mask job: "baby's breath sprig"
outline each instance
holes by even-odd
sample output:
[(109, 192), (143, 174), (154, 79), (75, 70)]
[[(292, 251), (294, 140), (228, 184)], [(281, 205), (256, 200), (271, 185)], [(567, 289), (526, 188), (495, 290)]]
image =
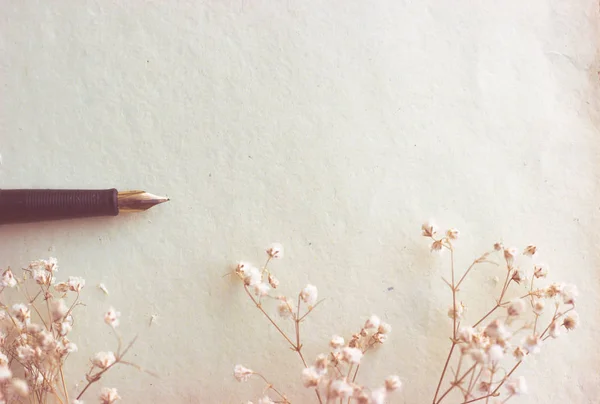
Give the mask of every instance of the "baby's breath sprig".
[[(56, 282), (56, 274), (59, 268), (56, 258), (31, 262), (23, 271), (22, 277), (17, 277), (10, 268), (4, 270), (0, 278), (0, 297), (6, 288), (15, 289), (22, 294), (25, 303), (0, 304), (0, 402), (22, 402), (27, 399), (30, 403), (56, 402), (62, 404), (82, 404), (81, 398), (90, 386), (101, 379), (101, 376), (118, 363), (130, 365), (140, 369), (137, 365), (124, 361), (123, 357), (133, 344), (133, 340), (123, 351), (121, 347), (121, 338), (116, 331), (120, 314), (111, 308), (106, 314), (104, 319), (113, 329), (117, 335), (119, 347), (116, 354), (112, 352), (99, 352), (92, 359), (92, 368), (86, 376), (88, 383), (72, 402), (69, 397), (69, 381), (65, 379), (65, 367), (67, 358), (78, 351), (78, 346), (67, 337), (74, 325), (76, 308), (84, 304), (79, 300), (86, 283), (83, 278), (71, 276), (65, 282)], [(106, 387), (101, 390), (99, 398), (102, 404), (112, 404), (121, 398), (116, 389)], [(13, 374), (24, 374), (22, 379)]]
[[(347, 344), (342, 336), (333, 336), (330, 342), (331, 352), (318, 355), (312, 365), (308, 364), (302, 351), (301, 324), (323, 300), (318, 300), (318, 288), (311, 284), (306, 285), (295, 299), (271, 293), (280, 285), (268, 266), (271, 261), (283, 257), (283, 247), (279, 244), (274, 244), (266, 250), (267, 258), (265, 265), (260, 270), (247, 262), (239, 262), (233, 272), (242, 282), (244, 290), (253, 303), (282, 336), (292, 350), (297, 353), (304, 367), (301, 374), (303, 385), (307, 388), (313, 389), (319, 403), (328, 402), (332, 400), (353, 400), (362, 404), (383, 404), (389, 393), (400, 389), (402, 381), (396, 376), (391, 376), (383, 382), (383, 386), (376, 389), (370, 389), (356, 382), (363, 355), (372, 348), (386, 341), (391, 330), (391, 326), (383, 322), (376, 316), (371, 316), (360, 330), (351, 336)], [(266, 385), (262, 397), (256, 401), (260, 404), (275, 403), (290, 403), (288, 397), (277, 389), (261, 374), (241, 365), (235, 365), (234, 376), (238, 381), (244, 382), (255, 376), (263, 380)], [(272, 316), (262, 305), (268, 299), (275, 300), (278, 317)], [(295, 333), (286, 333), (283, 322), (292, 321)]]
[[(525, 265), (531, 265), (531, 260), (537, 258), (537, 246), (527, 245), (521, 253), (514, 247), (506, 248), (500, 243), (496, 243), (491, 251), (485, 253), (471, 264), (459, 279), (455, 281), (454, 245), (459, 233), (456, 229), (449, 229), (443, 237), (437, 237), (437, 230), (430, 222), (422, 226), (422, 235), (432, 239), (431, 251), (439, 252), (443, 249), (450, 251), (450, 261), (451, 281), (444, 280), (452, 291), (452, 303), (447, 313), (453, 323), (450, 349), (439, 379), (432, 403), (438, 404), (457, 392), (463, 404), (478, 402), (506, 403), (512, 397), (528, 393), (525, 378), (513, 376), (515, 372), (528, 356), (538, 354), (544, 341), (558, 336), (561, 327), (569, 331), (577, 327), (580, 319), (574, 309), (578, 292), (576, 286), (555, 283), (544, 287), (535, 287), (535, 281), (547, 277), (548, 270), (545, 265), (533, 263), (530, 275), (520, 268), (521, 257), (525, 256), (529, 261)], [(505, 269), (504, 281), (492, 308), (471, 326), (460, 326), (466, 321), (464, 317), (465, 306), (459, 299), (460, 286), (475, 266), (484, 263), (500, 265), (489, 258), (499, 253)], [(539, 324), (547, 301), (554, 306), (554, 312), (543, 331)], [(527, 287), (527, 294), (512, 299), (508, 298), (510, 287)], [(452, 370), (453, 376), (447, 377), (450, 361), (457, 356), (456, 368)], [(445, 379), (448, 386), (442, 389)]]

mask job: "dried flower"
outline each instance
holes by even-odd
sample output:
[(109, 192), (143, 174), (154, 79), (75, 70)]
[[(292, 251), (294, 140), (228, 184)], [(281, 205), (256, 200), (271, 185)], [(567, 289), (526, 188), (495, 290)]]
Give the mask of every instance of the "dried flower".
[(310, 387), (314, 387), (318, 386), (319, 382), (320, 381), (322, 376), (321, 375), (319, 371), (314, 367), (309, 367), (302, 370), (302, 377), (303, 385), (308, 388)]
[(527, 256), (532, 256), (536, 254), (537, 248), (535, 245), (528, 245), (524, 250), (523, 254)]
[(283, 246), (281, 244), (277, 243), (273, 243), (266, 251), (269, 257), (272, 258), (283, 258), (284, 252)]
[(113, 352), (99, 352), (95, 354), (95, 355), (92, 359), (92, 364), (97, 367), (101, 369), (105, 369), (107, 368), (116, 362), (116, 358)]
[(473, 361), (479, 364), (483, 364), (487, 363), (488, 359), (488, 355), (487, 354), (483, 349), (479, 348), (475, 348), (468, 351)]
[(254, 372), (251, 369), (247, 368), (240, 364), (239, 364), (234, 367), (234, 375), (235, 379), (239, 382), (246, 382)]
[(21, 345), (23, 346), (18, 346), (16, 350), (17, 352), (17, 356), (21, 362), (26, 363), (30, 361), (33, 357), (35, 353), (35, 352), (31, 346), (27, 345)]
[(536, 299), (533, 303), (533, 309), (534, 313), (538, 314), (538, 315), (542, 314), (543, 311), (545, 307), (545, 304), (543, 300)]
[(504, 351), (502, 347), (500, 345), (494, 344), (493, 343), (488, 350), (487, 354), (491, 362), (496, 363), (497, 363), (501, 360), (504, 355)]
[(104, 322), (114, 328), (116, 328), (119, 324), (119, 318), (121, 314), (122, 313), (115, 311), (114, 307), (110, 307), (108, 311), (105, 313), (104, 318)]
[(381, 388), (374, 389), (371, 393), (371, 404), (385, 404), (385, 401), (387, 397), (387, 393), (385, 387), (381, 387)]
[(12, 378), (11, 383), (12, 391), (16, 394), (21, 397), (27, 397), (29, 394), (29, 387), (26, 381), (21, 379), (16, 378)]
[(509, 379), (505, 385), (510, 395), (518, 395), (527, 394), (527, 387), (524, 376), (521, 376), (515, 379)]
[(257, 404), (275, 404), (275, 403), (271, 398), (266, 395), (261, 398), (259, 398)]
[(329, 344), (331, 348), (336, 349), (338, 349), (344, 346), (345, 340), (344, 342), (344, 338), (338, 335), (334, 335), (331, 339)]
[(493, 247), (495, 251), (502, 251), (504, 248), (502, 243), (498, 242), (496, 243), (495, 243)]
[(392, 330), (392, 328), (390, 324), (383, 322), (382, 321), (378, 328), (378, 333), (381, 334), (385, 335), (390, 333)]
[(379, 328), (381, 322), (379, 317), (375, 315), (372, 315), (365, 323), (363, 328), (367, 330), (372, 329), (378, 329), (378, 326)]
[(526, 306), (522, 299), (514, 299), (510, 304), (507, 309), (507, 312), (509, 316), (514, 317), (518, 316), (524, 311)]
[(542, 265), (536, 265), (534, 268), (534, 277), (537, 278), (545, 278), (547, 275), (547, 267)]
[(64, 336), (68, 334), (72, 329), (72, 327), (71, 323), (65, 321), (58, 324), (57, 329), (60, 336)]
[(36, 282), (37, 283), (41, 285), (49, 285), (53, 282), (53, 277), (52, 273), (47, 271), (43, 269), (34, 269), (33, 272), (33, 278)]
[(386, 334), (377, 333), (373, 335), (374, 340), (378, 343), (379, 343), (383, 344), (387, 339), (388, 338), (387, 334)]
[(475, 330), (471, 327), (461, 327), (458, 332), (457, 334), (459, 341), (469, 343), (473, 340), (473, 337), (475, 333)]
[(57, 299), (59, 300), (55, 300), (50, 304), (51, 308), (52, 320), (55, 322), (60, 320), (63, 319), (68, 312), (69, 310), (64, 300), (65, 299)]
[(253, 265), (247, 262), (242, 261), (237, 264), (235, 271), (237, 274), (242, 275), (242, 279), (245, 275), (247, 275), (250, 269), (253, 268)]
[(506, 340), (510, 338), (510, 334), (503, 324), (500, 320), (494, 320), (486, 326), (484, 331), (485, 335), (489, 337), (497, 340), (502, 341)]
[(251, 267), (246, 273), (244, 279), (244, 284), (247, 286), (253, 286), (262, 282), (262, 275), (260, 271), (255, 267)]
[(10, 369), (9, 369), (7, 365), (1, 365), (0, 368), (0, 382), (6, 381), (12, 377), (12, 373)]
[(0, 286), (3, 287), (7, 287), (11, 288), (16, 286), (17, 282), (15, 278), (13, 273), (10, 268), (9, 268), (4, 271), (0, 280)]
[(577, 312), (573, 311), (571, 311), (565, 317), (563, 321), (563, 326), (568, 330), (572, 330), (576, 328), (579, 324), (579, 316)]
[(281, 317), (284, 318), (292, 317), (294, 313), (294, 308), (292, 300), (284, 297), (279, 303), (278, 308), (278, 312)]
[(61, 293), (65, 293), (69, 291), (69, 286), (67, 282), (60, 282), (56, 284), (55, 283), (54, 288), (55, 290)]
[(353, 393), (353, 388), (349, 385), (345, 379), (337, 379), (333, 381), (329, 387), (329, 393), (328, 398), (345, 398), (350, 397)]
[(542, 343), (542, 339), (537, 334), (533, 334), (526, 337), (524, 342), (523, 345), (524, 349), (530, 354), (536, 354), (540, 352), (540, 348)]
[(504, 249), (504, 257), (507, 262), (507, 263), (512, 264), (512, 263), (517, 255), (518, 255), (518, 249), (514, 247), (510, 247), (512, 248), (508, 248)]
[(279, 285), (279, 280), (276, 278), (271, 274), (269, 274), (268, 277), (268, 282), (270, 286), (274, 289), (276, 289)]
[(23, 304), (18, 303), (20, 304), (16, 304), (12, 306), (13, 315), (16, 319), (25, 324), (29, 322), (31, 316), (29, 308)]
[(269, 284), (265, 283), (258, 283), (254, 285), (254, 291), (256, 295), (261, 297), (266, 296), (267, 296), (270, 289), (270, 288)]
[(442, 250), (443, 246), (443, 244), (441, 240), (437, 240), (433, 242), (430, 248), (430, 251), (433, 252), (439, 252)]
[(82, 290), (85, 285), (85, 281), (83, 278), (79, 277), (70, 276), (67, 283), (70, 291), (79, 292)]
[(456, 302), (454, 308), (451, 306), (448, 311), (448, 317), (452, 319), (456, 318), (456, 320), (457, 320), (461, 319), (464, 312), (465, 307), (463, 303), (461, 302)]
[(328, 356), (323, 354), (319, 354), (315, 360), (315, 362), (314, 366), (318, 371), (321, 374), (326, 374), (327, 370), (327, 366), (329, 362), (328, 360)]
[(402, 387), (402, 383), (399, 377), (395, 375), (392, 375), (385, 379), (385, 387), (388, 392), (390, 392), (398, 390)]
[(563, 303), (566, 304), (575, 305), (575, 300), (578, 295), (578, 290), (576, 286), (574, 285), (568, 284), (563, 287), (561, 291), (561, 295), (563, 299)]
[(545, 293), (546, 297), (551, 298), (561, 294), (564, 285), (557, 283), (553, 283), (545, 289)]
[(436, 233), (436, 229), (434, 225), (430, 222), (425, 222), (421, 227), (422, 231), (422, 235), (426, 237), (431, 237)]
[(447, 237), (451, 240), (456, 240), (459, 238), (460, 232), (459, 230), (455, 228), (450, 228), (446, 233)]
[(523, 360), (528, 353), (526, 350), (521, 347), (517, 347), (513, 352), (514, 357), (518, 360), (520, 361)]
[(318, 293), (316, 286), (309, 284), (301, 291), (300, 296), (303, 301), (308, 304), (309, 307), (313, 307), (317, 301)]
[(524, 272), (518, 269), (515, 269), (512, 273), (511, 280), (518, 284), (520, 284), (525, 278)]
[(115, 388), (111, 388), (103, 387), (100, 393), (100, 400), (102, 404), (111, 404), (122, 398), (118, 395), (117, 389)]
[(362, 351), (360, 349), (351, 347), (346, 347), (342, 349), (343, 360), (350, 363), (355, 364), (359, 364), (361, 359), (363, 355)]

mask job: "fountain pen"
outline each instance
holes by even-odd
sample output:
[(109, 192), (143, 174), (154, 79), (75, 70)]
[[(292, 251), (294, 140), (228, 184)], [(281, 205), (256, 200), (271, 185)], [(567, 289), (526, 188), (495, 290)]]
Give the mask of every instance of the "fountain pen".
[(4, 224), (27, 223), (54, 220), (58, 220), (104, 216), (116, 216), (121, 213), (144, 211), (158, 204), (168, 201), (170, 198), (157, 196), (143, 191), (128, 191), (120, 192), (115, 189), (96, 190), (86, 189), (73, 190), (65, 189), (0, 189), (0, 225)]

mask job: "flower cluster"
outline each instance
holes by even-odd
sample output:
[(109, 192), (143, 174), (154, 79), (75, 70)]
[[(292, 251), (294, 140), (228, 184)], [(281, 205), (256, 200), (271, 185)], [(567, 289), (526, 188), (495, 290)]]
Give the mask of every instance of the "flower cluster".
[[(10, 268), (3, 271), (0, 280), (0, 295), (7, 288), (14, 289), (22, 294), (23, 302), (18, 302), (8, 306), (0, 305), (0, 403), (28, 401), (38, 403), (52, 401), (67, 403), (82, 403), (81, 398), (90, 385), (100, 380), (101, 375), (120, 360), (125, 352), (120, 352), (116, 355), (111, 352), (99, 352), (92, 359), (92, 371), (86, 376), (88, 383), (79, 393), (75, 392), (76, 400), (70, 401), (70, 391), (64, 376), (65, 363), (68, 357), (78, 351), (77, 345), (69, 339), (69, 335), (73, 328), (76, 309), (81, 305), (80, 294), (86, 285), (83, 278), (71, 276), (65, 282), (57, 282), (56, 277), (59, 267), (56, 258), (31, 262), (23, 271), (23, 276), (17, 277)], [(115, 389), (104, 388), (100, 395), (100, 401), (105, 404), (112, 404), (120, 398)], [(118, 324), (117, 314), (112, 308), (105, 317), (105, 321), (115, 328)], [(98, 368), (101, 372), (93, 372)]]
[[(431, 240), (430, 251), (439, 253), (449, 251), (451, 263), (449, 280), (444, 279), (451, 292), (452, 300), (447, 312), (451, 322), (451, 345), (434, 393), (433, 404), (448, 402), (502, 404), (514, 397), (528, 393), (526, 379), (515, 374), (520, 366), (531, 356), (540, 354), (548, 340), (579, 327), (579, 317), (575, 310), (578, 291), (574, 285), (561, 283), (545, 283), (549, 273), (548, 266), (538, 262), (539, 252), (535, 245), (528, 245), (523, 248), (506, 247), (501, 243), (495, 243), (491, 249), (477, 258), (461, 274), (456, 270), (458, 266), (454, 259), (455, 246), (460, 235), (459, 230), (452, 228), (440, 234), (433, 224), (427, 223), (421, 227), (422, 235)], [(283, 256), (283, 247), (276, 243), (267, 250), (267, 263), (260, 269), (245, 262), (239, 263), (234, 272), (241, 280), (246, 294), (298, 355), (304, 366), (298, 379), (304, 387), (314, 390), (318, 402), (355, 402), (363, 404), (379, 404), (387, 401), (391, 392), (399, 390), (403, 384), (398, 376), (390, 376), (377, 388), (368, 388), (356, 381), (365, 354), (373, 348), (386, 342), (392, 328), (374, 315), (369, 317), (361, 328), (347, 339), (335, 334), (329, 342), (330, 352), (319, 354), (311, 364), (307, 363), (302, 352), (300, 325), (319, 303), (317, 287), (310, 284), (305, 286), (295, 299), (272, 293), (280, 285), (267, 266), (272, 260)], [(500, 272), (493, 274), (498, 290), (493, 293), (490, 306), (478, 320), (471, 319), (460, 288), (473, 270), (484, 263), (498, 266)], [(234, 376), (241, 383), (255, 377), (267, 384), (257, 403), (290, 403), (289, 399), (261, 374), (241, 365), (235, 365)], [(271, 316), (262, 305), (267, 298), (275, 301), (278, 317)], [(293, 324), (295, 334), (288, 334), (276, 319)]]
[[(400, 389), (402, 381), (396, 376), (390, 376), (377, 389), (370, 389), (357, 383), (357, 378), (362, 358), (365, 353), (376, 346), (385, 343), (392, 328), (374, 315), (367, 319), (359, 331), (351, 336), (346, 343), (343, 337), (337, 335), (332, 337), (329, 345), (331, 349), (330, 353), (318, 355), (312, 366), (308, 365), (302, 352), (301, 333), (301, 323), (319, 303), (317, 287), (311, 284), (306, 285), (299, 293), (296, 299), (271, 293), (279, 284), (267, 265), (273, 260), (283, 256), (283, 247), (279, 244), (274, 244), (267, 249), (267, 261), (263, 268), (259, 269), (247, 262), (239, 262), (233, 273), (242, 281), (246, 293), (256, 306), (284, 338), (293, 351), (297, 352), (304, 366), (300, 376), (304, 387), (314, 389), (318, 402), (322, 403), (334, 399), (353, 399), (362, 404), (383, 404), (389, 393)], [(254, 376), (263, 380), (267, 386), (267, 394), (258, 399), (257, 403), (262, 404), (277, 402), (289, 403), (287, 396), (278, 390), (261, 374), (241, 365), (236, 365), (234, 369), (234, 377), (242, 383)], [(268, 298), (275, 300), (277, 317), (283, 321), (290, 321), (294, 327), (295, 339), (286, 333), (283, 326), (278, 324), (275, 317), (265, 311), (262, 302)]]
[[(484, 399), (488, 402), (507, 402), (511, 397), (527, 393), (527, 387), (524, 377), (515, 377), (514, 373), (528, 356), (539, 354), (545, 341), (549, 338), (556, 338), (562, 329), (573, 330), (578, 326), (579, 318), (574, 309), (578, 291), (574, 285), (555, 283), (535, 287), (548, 275), (548, 269), (545, 265), (537, 263), (538, 250), (535, 245), (529, 245), (521, 250), (515, 247), (505, 247), (500, 243), (496, 243), (491, 250), (475, 260), (460, 277), (455, 273), (454, 244), (459, 231), (452, 229), (438, 237), (437, 229), (430, 222), (422, 225), (422, 235), (433, 240), (430, 249), (434, 251), (447, 250), (451, 252), (451, 281), (445, 281), (452, 291), (452, 303), (447, 314), (452, 320), (452, 344), (434, 396), (434, 404), (439, 403), (453, 395), (458, 395), (463, 402), (470, 402)], [(459, 299), (460, 286), (474, 267), (483, 263), (490, 263), (504, 268), (504, 282), (498, 296), (493, 299), (495, 303), (483, 317), (466, 326), (465, 306)], [(455, 374), (447, 380), (448, 363), (457, 356)], [(498, 254), (501, 264), (493, 260), (494, 254)], [(445, 379), (449, 385), (442, 389)], [(501, 399), (502, 393), (507, 396)]]
[(390, 325), (381, 321), (378, 316), (372, 315), (358, 332), (352, 335), (347, 344), (342, 336), (336, 335), (332, 337), (329, 343), (331, 350), (328, 355), (322, 354), (318, 355), (313, 365), (303, 370), (302, 375), (303, 385), (308, 388), (319, 388), (328, 400), (353, 398), (360, 403), (370, 403), (375, 404), (384, 403), (388, 393), (400, 389), (402, 381), (396, 376), (391, 376), (386, 379), (382, 387), (371, 389), (361, 385), (356, 382), (357, 377), (363, 355), (373, 347), (386, 341), (391, 329)]

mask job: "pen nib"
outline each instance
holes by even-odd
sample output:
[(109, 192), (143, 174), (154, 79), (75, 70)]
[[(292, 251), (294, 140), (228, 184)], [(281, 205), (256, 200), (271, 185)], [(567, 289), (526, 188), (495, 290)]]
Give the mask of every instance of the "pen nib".
[(127, 191), (118, 193), (118, 206), (120, 212), (135, 212), (144, 211), (156, 205), (169, 201), (169, 198), (155, 195), (144, 191)]

